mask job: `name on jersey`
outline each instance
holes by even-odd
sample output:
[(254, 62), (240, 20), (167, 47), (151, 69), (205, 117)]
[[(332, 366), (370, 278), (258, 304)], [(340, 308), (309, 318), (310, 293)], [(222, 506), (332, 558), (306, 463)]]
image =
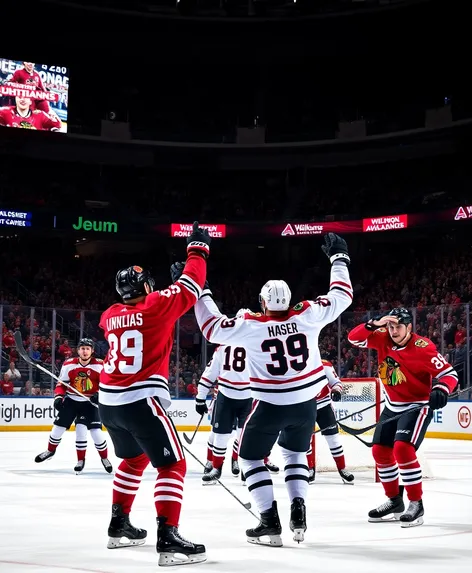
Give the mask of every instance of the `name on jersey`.
[(142, 313), (131, 313), (128, 314), (112, 317), (106, 320), (107, 326), (107, 330), (110, 331), (117, 329), (124, 328), (139, 326), (142, 326), (143, 322), (143, 317)]
[(274, 337), (291, 334), (298, 333), (297, 325), (294, 323), (289, 323), (285, 324), (278, 324), (274, 326), (268, 326), (268, 333), (270, 337)]

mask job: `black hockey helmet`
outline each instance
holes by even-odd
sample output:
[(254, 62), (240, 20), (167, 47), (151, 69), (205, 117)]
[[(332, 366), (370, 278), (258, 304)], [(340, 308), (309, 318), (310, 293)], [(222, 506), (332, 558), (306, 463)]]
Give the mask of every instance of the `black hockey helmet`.
[(153, 292), (156, 283), (150, 273), (139, 266), (132, 266), (118, 271), (116, 278), (116, 289), (118, 293), (124, 301), (130, 300), (147, 294), (144, 286), (146, 282)]
[(92, 350), (94, 350), (94, 343), (92, 339), (90, 338), (81, 338), (78, 343), (77, 346), (77, 348), (79, 348), (83, 346), (87, 346), (91, 347)]
[(410, 312), (407, 308), (402, 307), (398, 307), (393, 309), (388, 313), (388, 316), (392, 316), (397, 318), (398, 319), (398, 323), (401, 324), (407, 325), (412, 323), (413, 321), (412, 316)]

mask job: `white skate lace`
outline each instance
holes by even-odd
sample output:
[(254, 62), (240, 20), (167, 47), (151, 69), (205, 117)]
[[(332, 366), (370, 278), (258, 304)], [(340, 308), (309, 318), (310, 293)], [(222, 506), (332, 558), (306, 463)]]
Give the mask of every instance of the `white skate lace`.
[(388, 501), (379, 506), (377, 509), (378, 512), (382, 512), (390, 509), (393, 507), (393, 503), (390, 501)]

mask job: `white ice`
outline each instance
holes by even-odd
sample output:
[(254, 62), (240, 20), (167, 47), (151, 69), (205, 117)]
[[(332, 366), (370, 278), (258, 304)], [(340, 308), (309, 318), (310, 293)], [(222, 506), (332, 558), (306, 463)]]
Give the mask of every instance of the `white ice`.
[[(423, 446), (435, 477), (424, 483), (425, 525), (403, 530), (398, 523), (370, 524), (366, 518), (367, 511), (385, 500), (381, 486), (373, 482), (369, 473), (358, 474), (355, 486), (342, 485), (336, 474), (321, 474), (310, 488), (308, 500), (308, 529), (304, 543), (297, 545), (292, 539), (288, 526), (289, 506), (282, 473), (273, 477), (283, 528), (283, 549), (249, 545), (245, 537), (245, 529), (256, 524), (256, 520), (221, 487), (201, 485), (201, 467), (188, 456), (188, 470), (180, 530), (187, 539), (206, 544), (208, 559), (206, 563), (185, 566), (185, 571), (229, 573), (233, 572), (282, 573), (320, 573), (343, 572), (379, 573), (408, 570), (417, 573), (433, 573), (448, 570), (458, 573), (472, 571), (472, 441), (426, 440)], [(106, 548), (113, 478), (103, 470), (93, 444), (90, 440), (84, 474), (74, 475), (75, 456), (74, 433), (67, 432), (54, 458), (41, 464), (34, 464), (34, 456), (47, 448), (47, 432), (0, 433), (0, 572), (5, 573), (65, 573), (76, 572), (99, 573), (144, 573), (158, 570), (155, 548), (156, 533), (153, 494), (155, 471), (151, 468), (147, 470), (132, 511), (132, 524), (148, 530), (147, 545), (140, 547), (111, 550)], [(251, 499), (246, 487), (226, 471), (224, 483), (245, 502)], [(199, 433), (191, 449), (201, 460), (205, 458), (207, 433)], [(272, 457), (274, 463), (281, 460), (276, 447)], [(115, 456), (109, 457), (116, 466)]]

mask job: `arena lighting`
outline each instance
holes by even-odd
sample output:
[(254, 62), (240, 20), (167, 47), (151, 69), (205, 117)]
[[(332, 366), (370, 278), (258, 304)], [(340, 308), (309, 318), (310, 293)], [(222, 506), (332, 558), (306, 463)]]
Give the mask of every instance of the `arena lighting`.
[(197, 4), (196, 0), (176, 0), (176, 7), (179, 12), (183, 14), (187, 14), (192, 13), (196, 10), (197, 6)]

